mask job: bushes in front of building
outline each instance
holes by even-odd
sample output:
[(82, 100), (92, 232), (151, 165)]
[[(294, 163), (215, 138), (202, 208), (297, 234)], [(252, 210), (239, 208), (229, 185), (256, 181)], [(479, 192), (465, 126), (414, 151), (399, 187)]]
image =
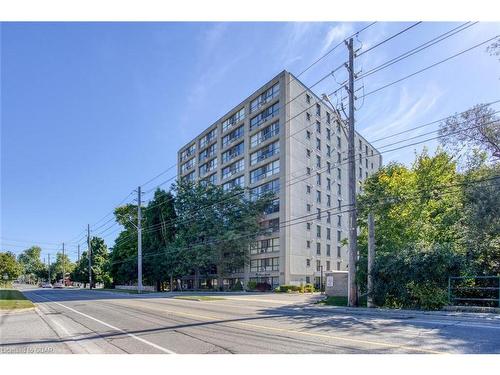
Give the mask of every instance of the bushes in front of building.
[(231, 289), (233, 291), (243, 291), (243, 285), (241, 281), (239, 279), (233, 286)]
[(294, 293), (292, 292), (301, 293), (312, 293), (316, 290), (315, 289), (313, 284), (307, 284), (303, 285), (282, 285), (274, 289), (275, 292), (280, 293)]

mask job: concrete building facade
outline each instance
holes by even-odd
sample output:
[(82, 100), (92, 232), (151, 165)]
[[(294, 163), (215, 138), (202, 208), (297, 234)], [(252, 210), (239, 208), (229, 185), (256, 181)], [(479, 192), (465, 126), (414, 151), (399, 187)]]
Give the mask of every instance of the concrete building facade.
[[(274, 286), (284, 284), (319, 283), (321, 271), (346, 270), (348, 257), (346, 244), (348, 219), (347, 140), (344, 125), (335, 111), (289, 72), (283, 71), (256, 91), (179, 150), (178, 155), (178, 178), (220, 184), (227, 190), (235, 186), (244, 186), (253, 197), (268, 191), (275, 192), (276, 198), (261, 222), (262, 227), (267, 228), (266, 235), (260, 237), (250, 251), (250, 262), (242, 274), (234, 274), (234, 278), (268, 283)], [(357, 132), (355, 143), (357, 188), (362, 190), (362, 182), (381, 167), (382, 161), (380, 153)]]

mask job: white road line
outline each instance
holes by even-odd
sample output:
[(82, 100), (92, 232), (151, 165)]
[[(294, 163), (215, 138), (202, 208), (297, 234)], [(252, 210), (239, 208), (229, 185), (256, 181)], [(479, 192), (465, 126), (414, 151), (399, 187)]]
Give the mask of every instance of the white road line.
[(165, 353), (170, 354), (176, 354), (175, 352), (144, 339), (131, 333), (125, 331), (121, 329), (103, 321), (84, 313), (72, 308), (50, 299), (40, 295), (33, 293), (34, 294), (49, 301), (67, 309), (73, 312), (95, 321), (114, 330), (121, 332), (141, 342), (157, 349)]

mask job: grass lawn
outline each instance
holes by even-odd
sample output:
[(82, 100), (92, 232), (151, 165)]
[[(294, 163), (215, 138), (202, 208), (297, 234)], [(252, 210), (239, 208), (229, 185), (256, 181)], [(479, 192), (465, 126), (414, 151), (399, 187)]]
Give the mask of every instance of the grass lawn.
[(221, 297), (205, 296), (175, 296), (174, 299), (192, 300), (195, 301), (209, 301), (224, 300), (226, 299)]
[[(347, 306), (347, 297), (335, 296), (330, 296), (325, 299), (318, 302), (318, 304), (324, 305), (335, 306)], [(366, 307), (367, 304), (366, 297), (361, 297), (359, 300), (359, 305), (362, 307)]]
[(34, 304), (29, 300), (20, 292), (16, 290), (8, 289), (2, 289), (0, 292), (0, 310), (7, 310), (29, 308), (33, 308)]

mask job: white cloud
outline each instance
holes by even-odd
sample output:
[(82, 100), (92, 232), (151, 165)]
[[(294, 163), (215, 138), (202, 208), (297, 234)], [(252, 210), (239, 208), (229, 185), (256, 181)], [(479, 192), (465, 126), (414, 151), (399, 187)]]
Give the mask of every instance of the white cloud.
[(335, 44), (341, 41), (353, 33), (354, 31), (352, 24), (344, 23), (340, 23), (330, 28), (326, 35), (325, 39), (323, 40), (323, 44), (321, 49), (319, 55), (323, 55), (325, 53)]

